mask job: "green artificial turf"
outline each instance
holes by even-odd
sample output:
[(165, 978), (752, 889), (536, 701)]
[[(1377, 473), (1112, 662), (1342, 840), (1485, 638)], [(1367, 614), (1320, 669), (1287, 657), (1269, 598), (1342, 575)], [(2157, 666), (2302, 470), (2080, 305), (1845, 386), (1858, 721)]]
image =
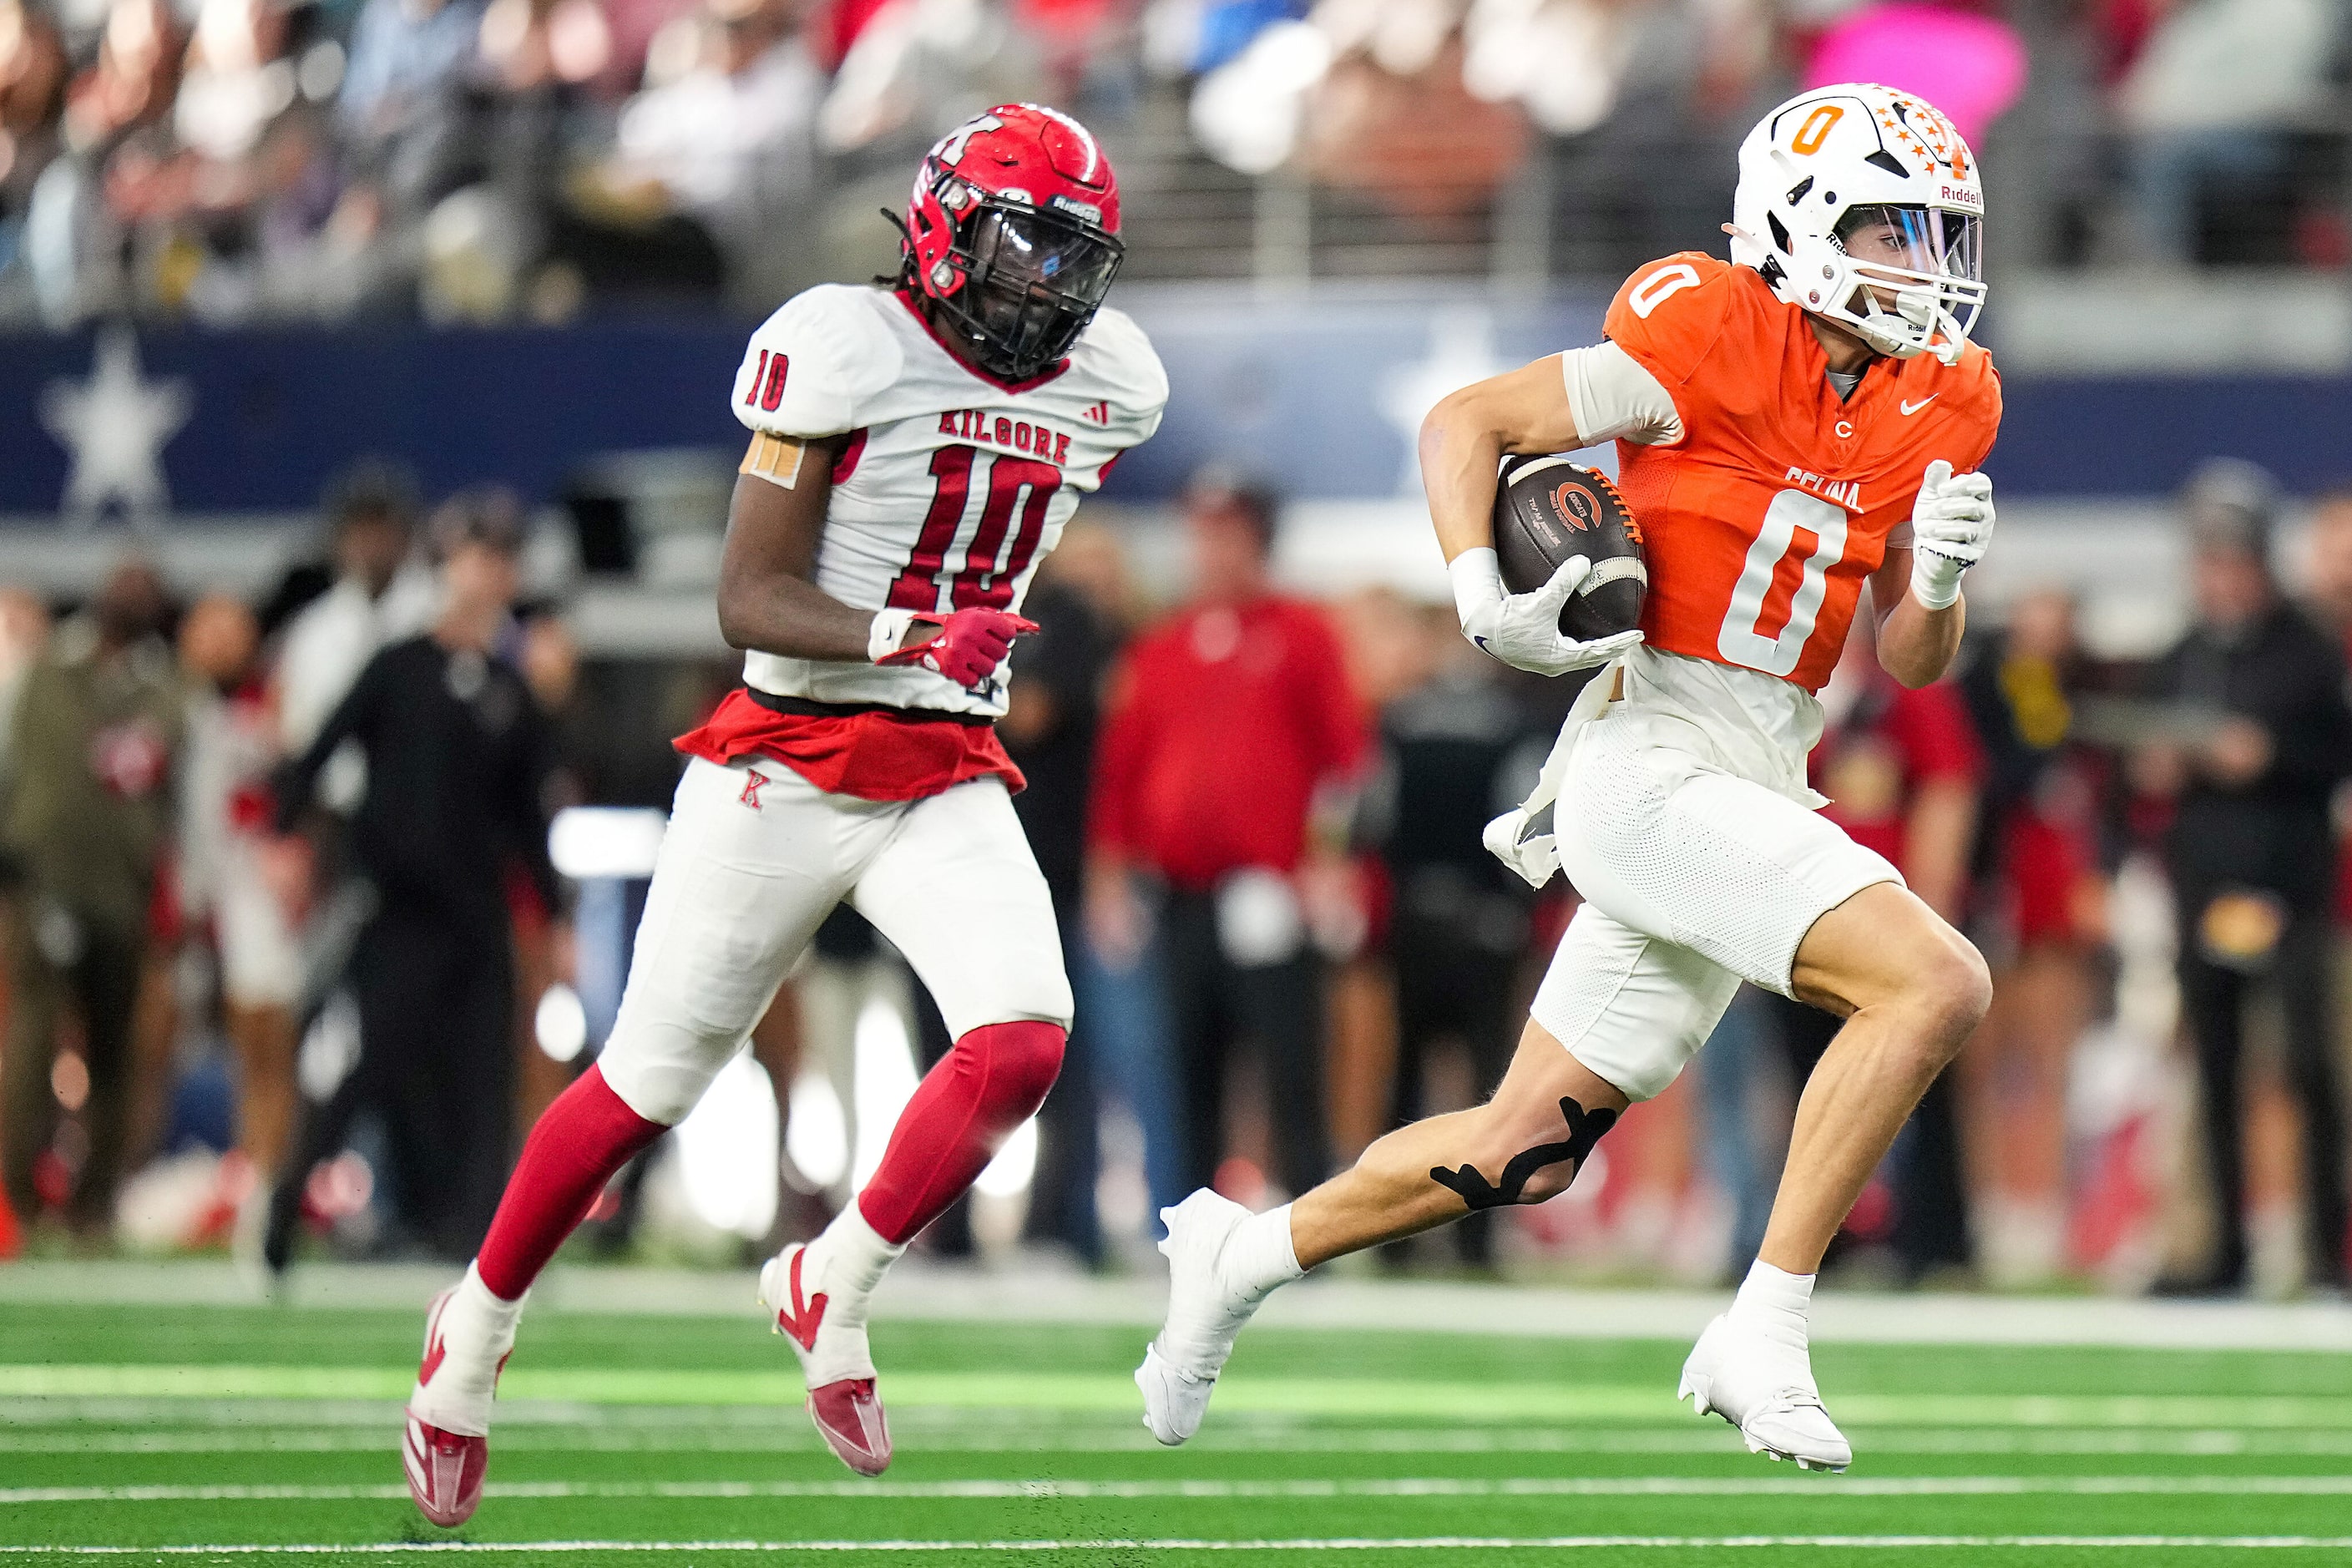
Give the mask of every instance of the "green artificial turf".
[(414, 1312), (7, 1306), (0, 1310), (0, 1568), (122, 1547), (111, 1560), (264, 1564), (262, 1547), (303, 1547), (302, 1563), (421, 1562), (384, 1547), (459, 1542), (491, 1563), (722, 1564), (752, 1560), (872, 1564), (1811, 1564), (2352, 1563), (2352, 1356), (1823, 1345), (1815, 1357), (1826, 1397), (1859, 1451), (1847, 1478), (1811, 1477), (1744, 1453), (1731, 1429), (1673, 1402), (1683, 1343), (1261, 1330), (1245, 1335), (1201, 1437), (1182, 1450), (1160, 1450), (1139, 1427), (1129, 1373), (1146, 1335), (1135, 1329), (885, 1322), (873, 1333), (898, 1458), (882, 1482), (859, 1481), (822, 1449), (799, 1411), (792, 1355), (755, 1321), (535, 1314), (503, 1384), (488, 1500), (462, 1531), (435, 1531), (406, 1502), (394, 1446), (420, 1322)]

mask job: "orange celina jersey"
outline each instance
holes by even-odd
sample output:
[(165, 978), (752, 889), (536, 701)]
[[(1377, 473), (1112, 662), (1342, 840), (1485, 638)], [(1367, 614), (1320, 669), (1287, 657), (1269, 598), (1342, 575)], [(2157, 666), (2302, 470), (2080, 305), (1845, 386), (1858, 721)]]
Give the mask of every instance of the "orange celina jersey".
[(1931, 355), (1872, 361), (1852, 399), (1842, 401), (1827, 379), (1825, 355), (1801, 310), (1777, 299), (1756, 270), (1686, 252), (1641, 268), (1620, 291), (1606, 315), (1605, 333), (1654, 375), (1675, 402), (1685, 436), (1672, 447), (1619, 443), (1622, 490), (1643, 532), (1650, 581), (1643, 624), (1650, 647), (1756, 669), (1819, 689), (1835, 667), (1865, 579), (1882, 564), (1890, 534), (1909, 519), (1924, 468), (1940, 457), (1960, 472), (1977, 468), (1993, 446), (2000, 411), (1999, 378), (1985, 350), (1971, 343), (1951, 367)]

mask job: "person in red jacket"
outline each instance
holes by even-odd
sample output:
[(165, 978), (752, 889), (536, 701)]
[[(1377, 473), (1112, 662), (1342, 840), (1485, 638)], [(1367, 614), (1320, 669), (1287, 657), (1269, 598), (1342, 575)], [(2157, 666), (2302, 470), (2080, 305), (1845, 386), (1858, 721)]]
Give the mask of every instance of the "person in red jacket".
[(1185, 1185), (1211, 1185), (1224, 1152), (1223, 1097), (1232, 1047), (1249, 1038), (1262, 1054), (1271, 1100), (1276, 1180), (1295, 1194), (1328, 1175), (1330, 1156), (1322, 1089), (1322, 966), (1313, 936), (1337, 901), (1343, 877), (1336, 853), (1349, 784), (1370, 751), (1370, 721), (1348, 680), (1339, 643), (1319, 608), (1274, 593), (1266, 577), (1278, 504), (1265, 489), (1213, 479), (1195, 482), (1183, 503), (1194, 568), (1192, 598), (1134, 645), (1114, 680), (1090, 805), (1087, 922), (1092, 942), (1114, 963), (1150, 951), (1167, 991), (1185, 1122)]

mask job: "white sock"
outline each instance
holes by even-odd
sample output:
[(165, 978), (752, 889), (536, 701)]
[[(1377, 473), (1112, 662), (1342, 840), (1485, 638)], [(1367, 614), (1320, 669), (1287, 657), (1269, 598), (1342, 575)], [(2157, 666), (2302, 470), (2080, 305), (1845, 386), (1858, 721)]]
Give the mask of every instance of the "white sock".
[(1254, 1306), (1280, 1286), (1302, 1278), (1304, 1273), (1297, 1259), (1290, 1229), (1291, 1205), (1286, 1204), (1276, 1208), (1250, 1217), (1236, 1227), (1228, 1239), (1219, 1262), (1225, 1281)]
[(890, 1266), (906, 1251), (906, 1244), (887, 1242), (865, 1218), (855, 1198), (834, 1219), (809, 1247), (824, 1289), (834, 1295), (835, 1312), (849, 1309), (857, 1321), (864, 1321), (866, 1301)]
[(439, 1316), (440, 1342), (449, 1353), (436, 1370), (430, 1385), (412, 1393), (409, 1408), (418, 1417), (442, 1429), (471, 1436), (485, 1436), (501, 1362), (511, 1348), (525, 1298), (509, 1302), (492, 1294), (471, 1265)]
[(470, 1263), (451, 1303), (451, 1310), (463, 1311), (463, 1321), (484, 1326), (501, 1352), (511, 1344), (519, 1319), (530, 1291), (510, 1302), (495, 1295), (479, 1277), (478, 1266)]
[(1768, 1337), (1792, 1349), (1803, 1350), (1808, 1343), (1808, 1311), (1816, 1275), (1792, 1275), (1760, 1259), (1755, 1260), (1730, 1309), (1730, 1315), (1763, 1331)]

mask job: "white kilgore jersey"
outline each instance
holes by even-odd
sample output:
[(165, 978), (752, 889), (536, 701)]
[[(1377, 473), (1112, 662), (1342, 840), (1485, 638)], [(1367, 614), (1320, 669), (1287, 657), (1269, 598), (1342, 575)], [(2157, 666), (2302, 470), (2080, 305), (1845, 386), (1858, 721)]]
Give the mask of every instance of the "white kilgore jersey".
[[(745, 426), (798, 439), (846, 435), (814, 573), (816, 586), (856, 609), (900, 607), (941, 614), (976, 605), (1018, 611), (1037, 565), (1055, 546), (1083, 494), (1096, 490), (1115, 458), (1155, 433), (1169, 393), (1165, 373), (1145, 333), (1123, 312), (1104, 307), (1083, 331), (1061, 373), (1013, 389), (985, 378), (940, 343), (906, 300), (880, 286), (824, 285), (791, 299), (753, 333), (734, 383), (733, 409)], [(756, 690), (831, 703), (872, 704), (1002, 716), (1007, 700), (1002, 680), (973, 692), (925, 668), (799, 659), (754, 651), (746, 656), (744, 680)]]

